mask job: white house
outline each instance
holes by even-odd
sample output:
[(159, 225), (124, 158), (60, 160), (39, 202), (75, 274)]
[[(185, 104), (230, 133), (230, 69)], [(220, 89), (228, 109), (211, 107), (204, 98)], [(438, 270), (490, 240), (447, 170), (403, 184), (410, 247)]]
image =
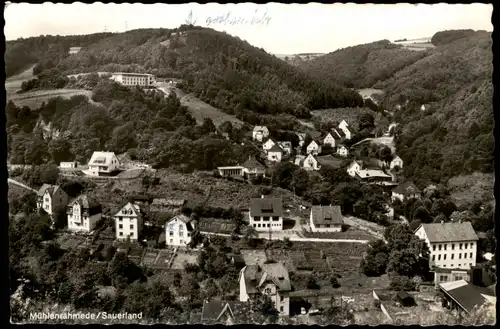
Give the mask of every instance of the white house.
[(353, 162), (348, 166), (347, 170), (348, 174), (352, 177), (356, 177), (356, 175), (360, 172), (361, 168), (362, 170), (360, 162), (359, 164), (358, 161), (354, 160), (353, 160)]
[(342, 232), (343, 217), (341, 211), (340, 206), (333, 206), (312, 206), (310, 213), (310, 223), (311, 231), (316, 232)]
[(69, 50), (69, 52), (68, 52), (70, 55), (79, 53), (81, 51), (82, 47), (70, 47)]
[(348, 127), (349, 127), (348, 123), (344, 120), (341, 120), (343, 121), (339, 124), (338, 128), (345, 134), (345, 138), (347, 139), (351, 139), (351, 132)]
[(283, 150), (278, 145), (274, 145), (271, 149), (268, 150), (267, 157), (269, 161), (280, 162), (281, 162), (283, 155)]
[(265, 199), (263, 195), (261, 198), (253, 198), (250, 200), (249, 215), (249, 225), (255, 228), (255, 230), (268, 232), (269, 231), (281, 231), (283, 228), (283, 213), (282, 198), (266, 198)]
[(252, 136), (253, 140), (256, 140), (262, 142), (263, 140), (269, 136), (269, 131), (267, 127), (265, 126), (255, 126), (253, 130)]
[(296, 133), (297, 137), (298, 135), (299, 141), (299, 147), (302, 147), (305, 141), (306, 135), (308, 134), (304, 133)]
[(347, 148), (343, 145), (339, 145), (337, 148), (337, 154), (341, 156), (346, 157), (348, 154), (349, 153)]
[(298, 163), (298, 165), (302, 167), (303, 169), (311, 171), (314, 170), (319, 170), (320, 168), (318, 161), (313, 154), (308, 154), (308, 156), (301, 159)]
[(254, 157), (249, 157), (249, 159), (247, 160), (242, 164), (244, 175), (251, 176), (249, 177), (256, 176), (265, 176), (266, 171), (266, 167), (261, 163)]
[(328, 145), (333, 148), (335, 148), (336, 144), (335, 143), (335, 139), (332, 135), (331, 133), (328, 133), (323, 140), (323, 145)]
[(281, 262), (258, 265), (246, 265), (240, 272), (239, 278), (240, 294), (239, 300), (242, 302), (247, 302), (251, 297), (262, 294), (270, 297), (275, 307), (279, 312), (280, 315), (288, 316), (290, 313), (290, 299), (289, 294), (292, 289), (288, 271), (282, 262)]
[(55, 213), (60, 211), (64, 211), (66, 206), (68, 202), (68, 195), (61, 187), (57, 185), (43, 184), (43, 186), (38, 190), (37, 195), (37, 208), (42, 209), (51, 216)]
[(191, 236), (194, 229), (195, 229), (196, 221), (182, 214), (181, 214), (172, 218), (165, 223), (166, 235), (165, 241), (167, 246), (180, 246), (184, 247), (188, 245), (191, 241)]
[(430, 252), (430, 267), (460, 269), (470, 269), (476, 265), (477, 245), (478, 238), (470, 222), (451, 222), (447, 223), (440, 223), (422, 224), (416, 229), (415, 234), (421, 239), (425, 241), (429, 248)]
[(102, 217), (102, 208), (100, 203), (96, 200), (85, 195), (81, 195), (73, 200), (68, 204), (66, 213), (68, 222), (68, 231), (74, 231), (85, 232), (89, 233), (94, 230), (96, 224)]
[(119, 169), (120, 165), (119, 161), (114, 152), (103, 152), (97, 151), (93, 153), (93, 154), (88, 164), (89, 170), (90, 175), (97, 176), (101, 176), (109, 175), (115, 172)]
[(124, 206), (113, 216), (115, 221), (116, 229), (116, 240), (127, 240), (128, 237), (132, 241), (137, 241), (142, 230), (143, 224), (143, 214), (140, 206), (136, 203), (129, 202)]
[(134, 73), (116, 72), (117, 73), (112, 73), (110, 79), (121, 84), (125, 86), (144, 86), (142, 87), (153, 86), (155, 83), (155, 76), (151, 74)]
[(58, 166), (62, 169), (73, 169), (77, 167), (78, 165), (76, 161), (71, 161), (73, 162), (60, 162), (60, 166)]
[(385, 181), (392, 180), (392, 176), (386, 174), (378, 164), (371, 160), (363, 161), (359, 160), (355, 160), (351, 163), (347, 169), (348, 174), (353, 177), (361, 179), (365, 181)]
[(396, 155), (391, 161), (389, 165), (389, 167), (391, 170), (395, 168), (395, 167), (399, 167), (401, 170), (403, 167), (403, 161), (400, 157)]
[(283, 151), (283, 155), (286, 156), (290, 156), (292, 151), (292, 143), (289, 141), (280, 141), (279, 143), (278, 141), (278, 146), (280, 146)]
[(266, 151), (266, 152), (270, 150), (275, 144), (276, 146), (276, 142), (272, 139), (270, 138), (265, 142), (264, 142), (262, 146), (264, 151)]
[(317, 142), (313, 140), (307, 147), (306, 150), (307, 154), (309, 154), (318, 155), (320, 152), (321, 154), (321, 147), (318, 142)]
[(420, 198), (421, 194), (421, 191), (416, 187), (414, 183), (410, 181), (405, 181), (407, 182), (402, 183), (392, 190), (392, 195), (391, 197), (393, 201), (397, 199), (401, 201), (403, 201), (407, 200), (411, 198)]

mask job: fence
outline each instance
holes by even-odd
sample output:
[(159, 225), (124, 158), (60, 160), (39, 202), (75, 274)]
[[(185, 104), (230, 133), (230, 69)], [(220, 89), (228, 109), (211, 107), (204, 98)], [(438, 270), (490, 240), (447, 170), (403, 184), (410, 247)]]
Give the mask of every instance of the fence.
[(373, 289), (373, 295), (374, 299), (379, 301), (380, 308), (381, 310), (388, 319), (392, 322), (393, 322), (393, 320), (391, 316), (389, 314), (387, 310), (381, 301), (379, 297)]

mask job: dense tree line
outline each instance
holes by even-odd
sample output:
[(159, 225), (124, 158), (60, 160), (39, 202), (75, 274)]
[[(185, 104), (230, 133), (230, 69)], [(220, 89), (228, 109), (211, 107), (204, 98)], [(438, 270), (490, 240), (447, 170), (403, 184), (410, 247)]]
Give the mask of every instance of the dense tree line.
[(477, 33), (473, 30), (469, 29), (464, 29), (466, 30), (450, 30), (437, 32), (431, 39), (431, 43), (436, 46), (443, 45), (450, 43), (459, 39), (471, 36)]

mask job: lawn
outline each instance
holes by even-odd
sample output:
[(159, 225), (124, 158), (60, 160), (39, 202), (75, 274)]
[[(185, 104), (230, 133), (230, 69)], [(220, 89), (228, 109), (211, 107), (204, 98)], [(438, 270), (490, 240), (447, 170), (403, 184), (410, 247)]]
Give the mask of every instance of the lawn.
[(327, 155), (325, 156), (321, 156), (317, 157), (318, 162), (322, 165), (326, 165), (331, 166), (337, 169), (342, 167), (342, 165), (345, 160), (345, 158), (343, 158), (335, 157), (331, 155)]
[(7, 100), (11, 100), (18, 106), (28, 106), (33, 110), (39, 108), (43, 102), (47, 103), (50, 98), (58, 97), (69, 98), (78, 95), (85, 95), (90, 99), (92, 92), (88, 90), (82, 89), (53, 89), (51, 90), (42, 90), (32, 91), (20, 94), (14, 93), (7, 96)]
[(142, 259), (142, 264), (147, 266), (155, 264), (154, 263), (154, 262), (160, 251), (158, 250), (151, 249), (147, 249), (144, 254), (143, 258)]
[(116, 177), (120, 178), (121, 179), (131, 179), (140, 177), (144, 171), (144, 169), (129, 169), (131, 170), (126, 170), (119, 173)]
[(178, 250), (173, 260), (171, 267), (171, 269), (184, 269), (184, 265), (185, 263), (194, 264), (198, 264), (198, 253), (194, 251), (184, 251)]
[(494, 174), (482, 173), (472, 173), (474, 174), (466, 175), (456, 176), (448, 180), (447, 186), (450, 190), (450, 196), (454, 203), (461, 209), (470, 207), (476, 200), (480, 200), (486, 202), (494, 200)]
[(235, 221), (212, 218), (203, 218), (198, 222), (200, 232), (207, 232), (218, 233), (229, 234), (233, 233), (236, 227)]
[(161, 268), (165, 269), (168, 268), (168, 263), (171, 258), (173, 254), (173, 250), (169, 249), (161, 249), (163, 250), (159, 250), (159, 255), (155, 262), (152, 264), (151, 265), (152, 267)]
[(312, 238), (333, 239), (340, 239), (363, 240), (374, 240), (375, 238), (374, 236), (364, 231), (350, 228), (350, 229), (344, 232), (309, 232), (305, 231), (301, 233), (305, 238)]

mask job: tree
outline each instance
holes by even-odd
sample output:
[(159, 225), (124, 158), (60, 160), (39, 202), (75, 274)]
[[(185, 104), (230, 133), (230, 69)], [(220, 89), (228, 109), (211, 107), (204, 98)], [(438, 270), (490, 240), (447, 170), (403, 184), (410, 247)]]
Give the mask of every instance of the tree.
[(374, 116), (369, 113), (364, 113), (360, 115), (358, 119), (359, 125), (359, 130), (361, 131), (366, 129), (370, 129), (374, 128)]
[(388, 163), (393, 159), (393, 156), (391, 148), (387, 146), (383, 146), (379, 151), (379, 158), (384, 161)]
[(336, 276), (331, 276), (330, 278), (330, 282), (333, 288), (339, 288), (340, 286), (340, 285)]
[(51, 156), (53, 161), (57, 164), (63, 161), (68, 161), (73, 160), (73, 156), (71, 152), (71, 145), (69, 141), (65, 139), (54, 139), (49, 142), (48, 146), (48, 150)]
[(279, 314), (278, 310), (275, 308), (274, 304), (269, 296), (261, 294), (254, 298), (250, 301), (252, 311), (257, 313), (274, 322)]
[(312, 274), (310, 275), (309, 276), (307, 282), (307, 289), (319, 289), (320, 287), (316, 280), (316, 277)]
[(122, 252), (117, 252), (112, 260), (108, 263), (107, 273), (115, 286), (116, 282), (120, 282), (123, 280), (120, 278), (124, 278), (126, 283), (131, 283), (143, 277), (142, 270), (134, 263)]

